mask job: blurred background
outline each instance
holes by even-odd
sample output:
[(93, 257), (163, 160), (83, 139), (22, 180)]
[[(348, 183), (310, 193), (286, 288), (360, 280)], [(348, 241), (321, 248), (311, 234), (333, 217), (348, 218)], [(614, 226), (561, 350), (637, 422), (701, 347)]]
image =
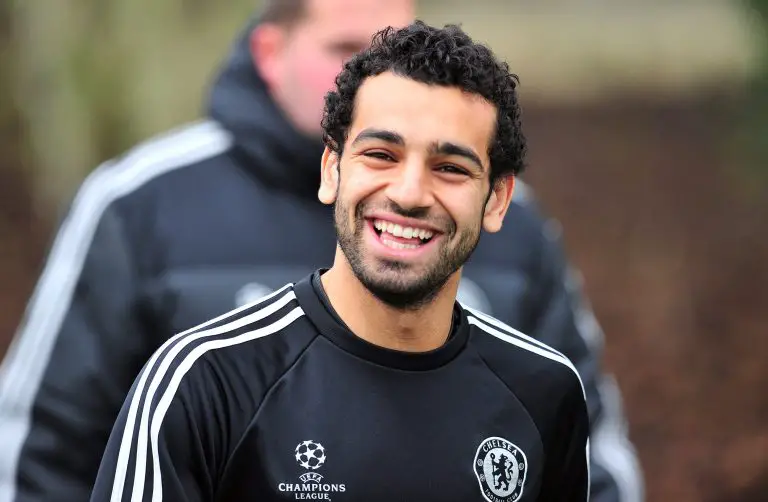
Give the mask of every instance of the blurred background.
[[(534, 187), (546, 211), (561, 221), (570, 258), (583, 272), (586, 288), (606, 335), (606, 367), (617, 376), (646, 478), (648, 501), (768, 501), (768, 128), (768, 0), (422, 0), (419, 16), (431, 23), (456, 22), (504, 56), (521, 77), (525, 127), (531, 147), (527, 180)], [(199, 0), (60, 0), (56, 2), (28, 1), (0, 2), (0, 306), (0, 356), (4, 351), (22, 315), (59, 217), (82, 179), (98, 164), (151, 135), (199, 116), (213, 71), (258, 1), (207, 2)]]

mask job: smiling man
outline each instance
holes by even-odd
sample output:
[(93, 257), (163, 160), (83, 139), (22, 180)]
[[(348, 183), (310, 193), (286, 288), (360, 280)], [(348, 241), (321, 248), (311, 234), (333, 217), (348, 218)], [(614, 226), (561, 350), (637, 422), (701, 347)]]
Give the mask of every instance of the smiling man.
[(379, 32), (370, 48), (351, 59), (338, 77), (336, 90), (327, 95), (323, 122), (325, 149), (321, 161), (320, 201), (332, 206), (338, 242), (334, 263), (258, 301), (173, 337), (154, 354), (136, 380), (111, 435), (91, 501), (333, 500), (338, 501), (587, 501), (589, 490), (589, 422), (583, 386), (573, 365), (564, 355), (456, 301), (462, 268), (479, 242), (482, 232), (498, 233), (509, 207), (517, 175), (524, 166), (525, 140), (521, 130), (515, 77), (492, 53), (452, 25), (440, 30), (418, 22), (401, 29)]
[[(471, 60), (455, 59), (467, 66), (462, 73), (439, 75), (449, 70), (415, 53), (417, 45), (408, 52), (391, 54), (382, 73), (350, 66), (340, 78), (338, 94), (331, 94), (325, 122), (327, 148), (323, 157), (321, 201), (335, 205), (335, 220), (339, 244), (334, 265), (322, 278), (336, 309), (358, 335), (380, 345), (406, 350), (431, 350), (439, 347), (447, 330), (428, 328), (433, 325), (450, 324), (451, 316), (434, 309), (440, 304), (449, 312), (453, 308), (460, 276), (458, 272), (478, 244), (482, 226), (491, 233), (499, 230), (513, 192), (514, 176), (521, 169), (524, 141), (517, 125), (519, 110), (514, 98), (514, 76), (504, 76), (502, 67), (497, 68), (496, 82), (478, 90), (487, 96), (467, 92), (476, 85), (467, 73), (477, 69), (492, 79), (494, 68), (481, 69), (481, 51)], [(368, 292), (375, 300), (371, 309), (358, 305)], [(422, 64), (421, 73), (408, 74), (408, 66)], [(506, 101), (494, 104), (507, 91)], [(370, 315), (382, 318), (372, 324)], [(398, 326), (391, 333), (387, 326)], [(435, 312), (435, 319), (425, 314)]]

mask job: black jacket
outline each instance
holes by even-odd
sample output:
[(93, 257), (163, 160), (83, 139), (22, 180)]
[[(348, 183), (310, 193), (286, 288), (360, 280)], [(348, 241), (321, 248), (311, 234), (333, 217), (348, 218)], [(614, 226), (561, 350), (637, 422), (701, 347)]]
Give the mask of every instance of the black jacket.
[[(100, 166), (84, 181), (57, 233), (38, 284), (18, 332), (0, 368), (0, 502), (87, 501), (113, 423), (133, 381), (145, 361), (168, 337), (332, 263), (335, 244), (331, 210), (316, 200), (322, 144), (298, 134), (273, 103), (252, 64), (244, 35), (240, 36), (213, 87), (207, 120), (159, 136)], [(501, 233), (485, 236), (466, 268), (459, 299), (560, 350), (575, 363), (586, 386), (592, 428), (592, 501), (642, 501), (641, 473), (626, 434), (617, 387), (599, 369), (602, 335), (579, 290), (578, 283), (563, 256), (557, 226), (540, 215), (528, 190), (521, 182)]]

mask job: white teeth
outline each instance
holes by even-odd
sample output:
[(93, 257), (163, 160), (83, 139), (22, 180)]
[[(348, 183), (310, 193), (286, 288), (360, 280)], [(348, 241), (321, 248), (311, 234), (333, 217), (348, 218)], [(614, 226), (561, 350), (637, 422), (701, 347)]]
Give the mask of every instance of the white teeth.
[(374, 226), (377, 230), (391, 234), (397, 237), (409, 238), (418, 238), (423, 240), (427, 240), (433, 236), (433, 232), (425, 229), (420, 229), (412, 227), (403, 227), (400, 225), (387, 222), (380, 220), (374, 220)]
[(406, 244), (394, 241), (385, 238), (381, 241), (387, 246), (396, 249), (414, 249), (418, 248), (418, 245), (410, 244)]

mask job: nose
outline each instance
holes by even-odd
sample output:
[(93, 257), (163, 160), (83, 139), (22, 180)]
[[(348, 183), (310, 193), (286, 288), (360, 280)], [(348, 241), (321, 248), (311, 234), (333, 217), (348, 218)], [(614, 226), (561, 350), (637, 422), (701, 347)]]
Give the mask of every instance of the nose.
[(430, 207), (434, 204), (434, 200), (429, 172), (424, 163), (417, 159), (413, 159), (401, 164), (400, 168), (393, 171), (393, 177), (387, 187), (385, 193), (388, 198), (404, 209), (414, 209)]

